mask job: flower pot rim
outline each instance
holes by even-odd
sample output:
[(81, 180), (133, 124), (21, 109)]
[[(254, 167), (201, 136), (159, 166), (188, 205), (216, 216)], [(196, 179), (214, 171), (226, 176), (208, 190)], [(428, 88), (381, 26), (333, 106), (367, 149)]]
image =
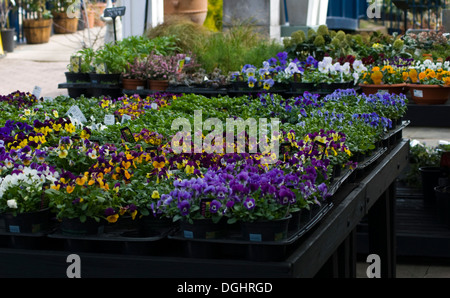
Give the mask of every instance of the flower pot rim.
[(445, 88), (450, 88), (450, 86), (433, 85), (423, 84), (414, 84), (408, 83), (407, 86), (411, 88), (440, 88), (438, 87)]
[(274, 222), (287, 220), (292, 218), (292, 214), (291, 213), (286, 216), (285, 217), (271, 220), (267, 219), (259, 219), (252, 221), (241, 220), (241, 223), (259, 223)]
[[(16, 214), (19, 215), (28, 215), (37, 213), (41, 212), (45, 212), (50, 211), (51, 208), (50, 207), (46, 207), (46, 208), (34, 211), (25, 212), (19, 213)], [(11, 215), (15, 217), (17, 217), (13, 215), (13, 212), (6, 212), (2, 213), (3, 217), (5, 215)]]
[(375, 88), (392, 87), (404, 87), (408, 85), (407, 83), (388, 84), (364, 84), (360, 83), (359, 86), (362, 87), (371, 87)]

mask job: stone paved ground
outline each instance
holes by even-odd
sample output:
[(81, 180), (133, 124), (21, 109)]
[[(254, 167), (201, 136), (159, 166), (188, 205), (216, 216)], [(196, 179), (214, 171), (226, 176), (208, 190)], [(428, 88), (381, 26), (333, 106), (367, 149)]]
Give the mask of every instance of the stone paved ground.
[(59, 95), (67, 95), (67, 89), (58, 89), (58, 84), (66, 82), (64, 72), (65, 72), (71, 55), (83, 47), (83, 43), (89, 45), (91, 41), (97, 47), (103, 43), (104, 28), (98, 27), (89, 30), (82, 30), (72, 34), (58, 34), (52, 35), (49, 42), (44, 44), (18, 44), (14, 50), (14, 52), (8, 53), (2, 58), (0, 58), (0, 94), (4, 95), (15, 91), (32, 92), (36, 85), (42, 88), (41, 96), (46, 97), (55, 97)]

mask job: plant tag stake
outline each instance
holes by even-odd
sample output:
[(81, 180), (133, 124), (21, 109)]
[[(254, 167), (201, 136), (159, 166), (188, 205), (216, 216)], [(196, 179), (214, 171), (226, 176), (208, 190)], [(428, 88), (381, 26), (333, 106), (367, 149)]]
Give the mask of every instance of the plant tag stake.
[(87, 122), (87, 120), (84, 115), (80, 109), (77, 105), (73, 105), (75, 106), (71, 106), (69, 110), (67, 111), (66, 115), (70, 115), (71, 117), (76, 119), (83, 123)]
[(132, 132), (131, 131), (128, 127), (125, 127), (120, 129), (122, 138), (127, 142), (130, 143), (135, 143), (136, 141), (134, 137)]
[(114, 115), (110, 114), (106, 114), (108, 115), (105, 115), (104, 120), (105, 125), (114, 125), (115, 123), (115, 119)]
[(40, 93), (41, 95), (42, 88), (38, 86), (35, 86), (33, 91), (32, 93), (38, 100), (40, 97)]
[(125, 114), (122, 116), (121, 123), (122, 124), (123, 124), (131, 120), (132, 119), (130, 115)]

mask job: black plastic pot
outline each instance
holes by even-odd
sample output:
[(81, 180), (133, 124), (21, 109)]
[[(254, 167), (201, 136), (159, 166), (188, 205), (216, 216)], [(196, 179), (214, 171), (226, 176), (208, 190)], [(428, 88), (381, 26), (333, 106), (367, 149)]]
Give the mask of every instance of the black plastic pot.
[(430, 167), (420, 167), (419, 172), (421, 173), (422, 183), (422, 188), (424, 199), (424, 203), (427, 205), (434, 205), (436, 202), (436, 198), (434, 188), (439, 186), (439, 180), (443, 175), (442, 168), (429, 166)]
[(293, 212), (291, 213), (292, 217), (289, 222), (288, 226), (288, 230), (294, 232), (296, 232), (300, 230), (302, 226), (302, 222), (301, 218), (302, 214), (302, 210), (298, 210), (300, 211)]
[(90, 83), (91, 81), (91, 79), (89, 73), (81, 73), (65, 72), (66, 79), (67, 83)]
[(113, 85), (120, 86), (121, 84), (121, 74), (103, 74), (91, 73), (89, 74), (91, 83), (94, 84), (109, 85), (109, 86)]
[(314, 83), (310, 83), (294, 82), (290, 82), (290, 90), (291, 92), (295, 92), (302, 93), (306, 91), (313, 92), (317, 89)]
[(16, 42), (15, 42), (14, 38), (16, 34), (16, 32), (14, 28), (12, 29), (2, 29), (1, 31), (1, 35), (2, 43), (4, 51), (9, 52), (13, 52), (15, 47)]
[(180, 229), (184, 237), (188, 239), (217, 239), (225, 236), (226, 232), (226, 223), (221, 221), (219, 223), (215, 223), (210, 219), (202, 219), (200, 220), (194, 220), (192, 224), (187, 221), (183, 220), (180, 223)]
[(91, 218), (88, 218), (85, 222), (81, 222), (78, 218), (68, 219), (70, 218), (64, 218), (61, 223), (60, 228), (62, 234), (65, 235), (76, 236), (93, 235), (97, 235), (103, 233), (104, 229), (104, 224), (98, 222)]
[(143, 216), (139, 221), (139, 230), (142, 234), (147, 236), (160, 235), (175, 227), (175, 225), (172, 218), (163, 218), (155, 217), (151, 215), (147, 216)]
[(444, 224), (450, 228), (450, 186), (439, 186), (434, 188), (435, 193), (436, 197), (437, 216), (438, 222)]
[(36, 212), (22, 213), (15, 216), (11, 213), (5, 213), (3, 216), (5, 223), (5, 231), (12, 233), (39, 233), (45, 231), (49, 228), (50, 222), (50, 212), (48, 208)]
[(292, 217), (292, 214), (282, 219), (269, 221), (243, 222), (241, 223), (242, 233), (243, 239), (249, 241), (261, 242), (262, 241), (279, 241), (283, 240), (287, 238), (289, 223)]

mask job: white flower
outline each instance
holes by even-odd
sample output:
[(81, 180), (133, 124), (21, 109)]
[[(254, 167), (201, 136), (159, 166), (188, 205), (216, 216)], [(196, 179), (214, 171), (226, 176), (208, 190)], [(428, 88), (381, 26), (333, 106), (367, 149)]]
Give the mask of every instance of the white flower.
[(425, 67), (431, 67), (433, 63), (432, 61), (427, 59), (427, 60), (424, 61), (423, 64)]
[(159, 106), (155, 103), (151, 103), (150, 107), (151, 105), (151, 109), (155, 109), (155, 111), (158, 107)]
[(324, 73), (328, 73), (330, 66), (331, 65), (326, 64), (326, 63), (322, 61), (318, 63), (318, 66), (319, 72)]
[(358, 81), (360, 76), (359, 77), (359, 73), (355, 72), (351, 75), (353, 76), (355, 85), (356, 85)]
[(361, 60), (355, 60), (353, 64), (353, 68), (356, 72), (360, 73), (364, 71), (367, 71), (367, 69), (364, 65)]
[(330, 57), (324, 57), (323, 62), (328, 65), (331, 65), (332, 63), (332, 58)]
[(296, 64), (292, 62), (286, 67), (285, 72), (286, 74), (290, 76), (295, 73), (300, 73), (300, 72)]
[(335, 74), (337, 71), (334, 65), (329, 65), (329, 72), (333, 74)]
[(338, 72), (343, 72), (343, 69), (340, 63), (338, 62), (336, 62), (333, 66), (335, 71)]
[(97, 157), (97, 151), (94, 149), (92, 149), (92, 151), (88, 153), (88, 156), (92, 159), (96, 159)]
[(12, 209), (18, 209), (17, 201), (13, 199), (7, 201), (7, 206)]
[(347, 75), (350, 74), (350, 64), (351, 63), (347, 62), (341, 67), (341, 71), (345, 74)]

